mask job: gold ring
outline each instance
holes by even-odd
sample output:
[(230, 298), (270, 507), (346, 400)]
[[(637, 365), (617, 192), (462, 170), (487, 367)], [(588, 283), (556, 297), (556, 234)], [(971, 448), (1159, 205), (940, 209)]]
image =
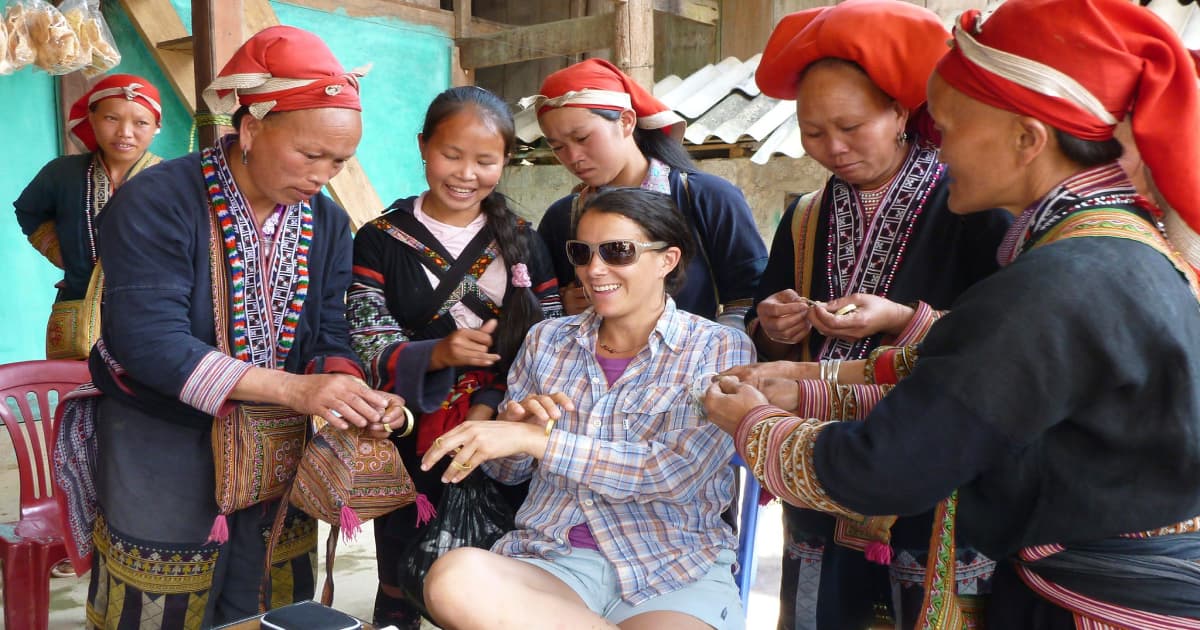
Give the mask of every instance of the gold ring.
[(393, 430), (390, 426), (389, 422), (385, 421), (382, 424), (385, 430), (390, 433)]
[(470, 463), (464, 464), (456, 461), (452, 461), (451, 464), (455, 467), (462, 470), (469, 470), (473, 467)]
[(442, 445), (443, 439), (443, 438), (439, 436), (435, 440), (435, 444), (440, 447)]

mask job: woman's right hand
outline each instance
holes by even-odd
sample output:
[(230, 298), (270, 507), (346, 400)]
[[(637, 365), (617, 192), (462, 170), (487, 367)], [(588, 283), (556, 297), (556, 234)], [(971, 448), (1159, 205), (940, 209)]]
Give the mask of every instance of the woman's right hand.
[(560, 289), (560, 296), (562, 301), (564, 313), (568, 315), (575, 315), (581, 313), (591, 306), (591, 302), (587, 295), (586, 291), (577, 281), (573, 281), (564, 287)]
[(359, 379), (345, 374), (306, 374), (302, 375), (289, 375), (289, 382), (285, 389), (284, 405), (302, 414), (322, 416), (338, 429), (346, 429), (351, 425), (364, 428), (387, 421), (394, 425), (403, 426), (404, 399), (396, 394), (375, 390)]
[(808, 317), (811, 302), (801, 297), (795, 290), (789, 289), (776, 293), (761, 301), (756, 308), (760, 330), (772, 341), (783, 344), (795, 344), (804, 340), (808, 335), (812, 327)]
[(477, 329), (457, 329), (437, 342), (432, 352), (430, 362), (430, 371), (435, 371), (450, 367), (488, 367), (494, 364), (501, 358), (498, 354), (490, 353), (489, 350), (493, 343), (492, 333), (496, 330), (498, 320), (492, 319), (485, 322)]

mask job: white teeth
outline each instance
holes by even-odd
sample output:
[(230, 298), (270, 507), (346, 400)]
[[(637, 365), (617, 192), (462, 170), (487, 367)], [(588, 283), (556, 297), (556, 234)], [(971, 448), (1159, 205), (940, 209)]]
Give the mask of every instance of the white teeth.
[(596, 292), (605, 292), (615, 290), (621, 286), (618, 284), (609, 284), (605, 285), (594, 285), (592, 289)]
[(446, 186), (450, 191), (455, 193), (465, 195), (472, 194), (474, 190), (470, 189), (459, 188), (452, 186)]

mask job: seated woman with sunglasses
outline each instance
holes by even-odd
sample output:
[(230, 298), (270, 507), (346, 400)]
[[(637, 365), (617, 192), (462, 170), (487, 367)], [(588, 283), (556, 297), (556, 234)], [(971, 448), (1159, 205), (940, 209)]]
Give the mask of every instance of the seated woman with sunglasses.
[(731, 571), (737, 540), (721, 516), (732, 500), (731, 441), (701, 418), (689, 392), (709, 374), (753, 361), (753, 347), (746, 334), (679, 310), (668, 293), (679, 288), (695, 247), (687, 224), (667, 194), (622, 187), (595, 195), (577, 218), (565, 251), (593, 305), (585, 313), (535, 324), (509, 373), (507, 396), (497, 421), (467, 422), (447, 433), (423, 458), (423, 470), (449, 455), (446, 482), (460, 482), (478, 465), (495, 479), (512, 484), (531, 478), (530, 495), (516, 516), (517, 527), (488, 551), (468, 547), (451, 551), (434, 564), (426, 578), (425, 597), (436, 622), (444, 628), (546, 627), (595, 628), (744, 628), (744, 615)]

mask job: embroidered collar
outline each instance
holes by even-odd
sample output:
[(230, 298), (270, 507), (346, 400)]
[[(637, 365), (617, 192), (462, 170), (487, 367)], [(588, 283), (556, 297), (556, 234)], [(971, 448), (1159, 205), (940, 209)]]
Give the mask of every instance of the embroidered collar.
[(1007, 232), (997, 252), (997, 262), (1004, 267), (1015, 260), (1018, 255), (1032, 246), (1040, 235), (1051, 229), (1074, 211), (1085, 208), (1120, 205), (1134, 205), (1149, 209), (1149, 202), (1138, 194), (1122, 168), (1116, 161), (1103, 165), (1089, 168), (1072, 175), (1024, 210)]
[[(827, 235), (825, 269), (829, 285), (829, 294), (824, 299), (832, 299), (858, 292), (887, 297), (895, 276), (901, 265), (917, 219), (925, 208), (928, 198), (942, 177), (945, 168), (938, 160), (938, 151), (932, 148), (914, 145), (909, 151), (901, 168), (891, 181), (873, 213), (867, 213), (856, 189), (840, 178), (832, 177), (828, 186), (831, 210)], [(865, 338), (854, 342), (827, 337), (820, 352), (821, 358), (863, 359), (873, 346), (873, 338)]]
[(202, 151), (201, 164), (210, 203), (220, 227), (230, 271), (231, 331), (231, 350), (235, 358), (262, 367), (282, 368), (293, 345), (300, 315), (309, 289), (308, 257), (313, 237), (313, 220), (311, 207), (307, 201), (285, 209), (273, 245), (273, 254), (265, 257), (250, 209), (236, 186), (228, 165), (226, 152), (233, 142), (227, 140)]

